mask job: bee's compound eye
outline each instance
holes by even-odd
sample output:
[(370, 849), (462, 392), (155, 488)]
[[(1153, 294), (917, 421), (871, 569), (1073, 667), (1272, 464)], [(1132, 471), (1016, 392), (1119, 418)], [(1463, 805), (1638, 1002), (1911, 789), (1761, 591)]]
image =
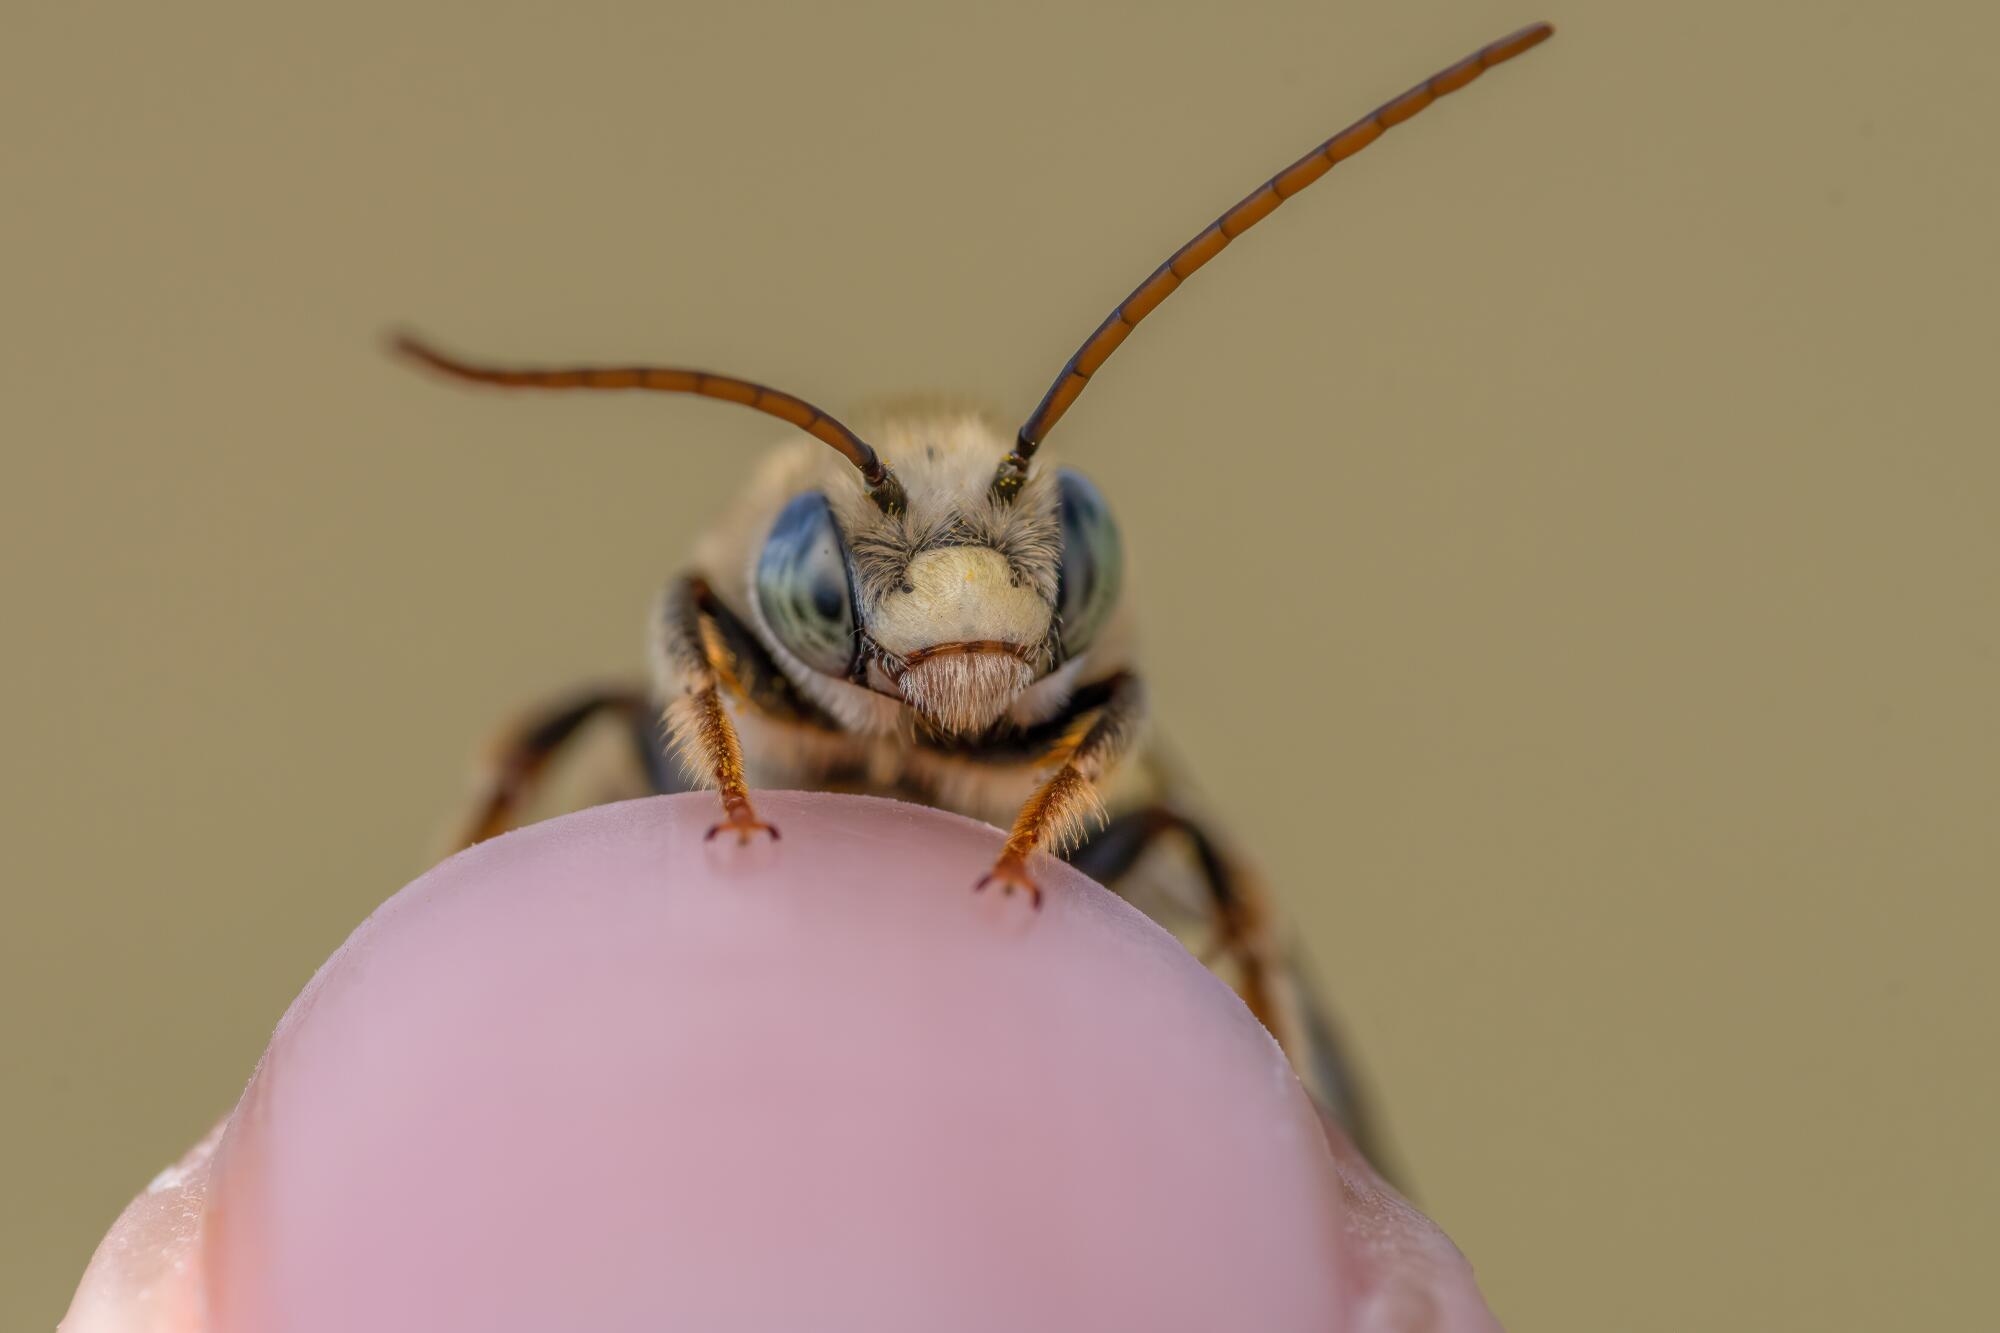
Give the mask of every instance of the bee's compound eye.
[(847, 675), (855, 655), (855, 621), (850, 571), (842, 535), (825, 496), (817, 491), (796, 496), (779, 514), (762, 549), (755, 572), (755, 590), (764, 619), (782, 645), (812, 669), (831, 675)]
[(1063, 552), (1059, 576), (1057, 605), (1064, 656), (1072, 656), (1087, 649), (1109, 618), (1117, 603), (1122, 573), (1122, 549), (1117, 528), (1103, 496), (1092, 483), (1074, 471), (1063, 469), (1058, 474)]

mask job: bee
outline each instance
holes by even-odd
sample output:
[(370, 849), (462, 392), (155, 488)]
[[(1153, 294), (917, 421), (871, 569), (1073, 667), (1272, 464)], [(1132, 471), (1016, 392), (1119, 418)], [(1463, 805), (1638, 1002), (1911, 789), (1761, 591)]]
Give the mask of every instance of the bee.
[[(650, 366), (537, 369), (474, 365), (407, 334), (394, 342), (401, 355), (444, 375), (484, 385), (557, 390), (639, 390), (726, 399), (785, 421), (800, 433), (770, 456), (745, 492), (696, 546), (691, 570), (668, 585), (653, 617), (651, 688), (590, 689), (531, 712), (503, 735), (459, 842), (469, 845), (517, 825), (555, 759), (595, 718), (613, 718), (629, 743), (641, 791), (716, 790), (722, 812), (709, 837), (781, 837), (756, 811), (755, 787), (790, 787), (883, 794), (1009, 826), (996, 862), (971, 888), (1021, 894), (1040, 907), (1033, 857), (1046, 848), (1133, 900), (1224, 976), (1280, 1042), (1312, 1092), (1367, 1145), (1362, 1108), (1322, 1012), (1307, 993), (1268, 893), (1244, 860), (1193, 812), (1192, 793), (1149, 734), (1144, 681), (1134, 662), (1130, 603), (1121, 597), (1125, 559), (1110, 505), (1093, 483), (1043, 453), (1044, 440), (1138, 323), (1236, 238), (1342, 161), (1434, 102), (1553, 35), (1539, 23), (1487, 45), (1362, 117), (1257, 187), (1152, 271), (1083, 342), (1023, 424), (1011, 435), (987, 412), (945, 402), (916, 403), (849, 427), (807, 400), (753, 381), (691, 369)], [(668, 742), (680, 752), (684, 774), (667, 763)]]

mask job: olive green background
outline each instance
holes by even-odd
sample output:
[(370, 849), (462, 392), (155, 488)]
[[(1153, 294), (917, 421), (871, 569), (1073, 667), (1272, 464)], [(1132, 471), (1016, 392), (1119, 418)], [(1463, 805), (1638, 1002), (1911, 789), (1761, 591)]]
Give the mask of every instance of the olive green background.
[(513, 705), (579, 679), (636, 673), (649, 598), (779, 426), (700, 401), (480, 397), (410, 376), (379, 355), (380, 331), (402, 319), (489, 356), (678, 360), (763, 378), (840, 409), (905, 389), (966, 390), (1020, 415), (1113, 301), (1227, 203), (1329, 132), (1469, 49), (1539, 16), (1562, 32), (1343, 166), (1211, 266), (1128, 343), (1055, 436), (1114, 500), (1136, 568), (1159, 714), (1221, 810), (1282, 886), (1359, 1046), (1422, 1201), (1473, 1259), (1496, 1310), (1516, 1330), (1965, 1328), (1987, 1322), (1996, 1223), (1994, 893), (2000, 878), (2000, 462), (1992, 386), (2000, 278), (1991, 5), (1342, 3), (1086, 6), (366, 4), (10, 7), (0, 54), (0, 510), (5, 616), (4, 900), (0, 900), (0, 1328), (46, 1329), (119, 1205), (229, 1105), (287, 1000), (358, 919), (425, 864), (486, 727)]

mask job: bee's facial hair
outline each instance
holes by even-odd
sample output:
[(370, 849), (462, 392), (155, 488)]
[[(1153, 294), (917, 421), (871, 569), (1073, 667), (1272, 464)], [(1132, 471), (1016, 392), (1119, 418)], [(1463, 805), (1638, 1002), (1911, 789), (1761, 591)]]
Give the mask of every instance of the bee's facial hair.
[(983, 733), (1005, 714), (1013, 702), (1035, 679), (1034, 669), (1012, 652), (980, 651), (938, 655), (920, 660), (903, 672), (898, 683), (905, 700), (937, 729), (953, 736)]

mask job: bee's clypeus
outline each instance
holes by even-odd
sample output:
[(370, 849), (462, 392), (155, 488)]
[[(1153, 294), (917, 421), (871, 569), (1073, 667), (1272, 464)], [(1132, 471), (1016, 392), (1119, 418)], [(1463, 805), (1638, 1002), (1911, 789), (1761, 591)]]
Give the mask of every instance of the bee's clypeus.
[(1357, 1131), (1355, 1102), (1320, 1015), (1301, 992), (1264, 891), (1185, 808), (1186, 797), (1144, 737), (1145, 695), (1129, 651), (1129, 605), (1120, 598), (1123, 555), (1110, 504), (1091, 482), (1040, 453), (1043, 441), (1113, 350), (1185, 279), (1290, 196), (1430, 103), (1552, 35), (1541, 23), (1490, 44), (1355, 122), (1257, 188), (1157, 267), (1084, 342), (1016, 432), (975, 410), (932, 405), (887, 413), (856, 431), (801, 398), (734, 377), (666, 367), (518, 369), (472, 365), (404, 336), (398, 350), (437, 371), (477, 383), (553, 389), (639, 389), (723, 398), (783, 419), (804, 432), (770, 458), (727, 521), (698, 542), (693, 570), (670, 584), (657, 610), (651, 689), (589, 691), (534, 713), (507, 737), (462, 841), (474, 842), (511, 827), (552, 755), (596, 716), (620, 719), (651, 790), (682, 790), (662, 751), (661, 716), (691, 778), (719, 791), (723, 817), (709, 835), (780, 836), (755, 813), (755, 785), (876, 791), (1012, 825), (995, 865), (977, 884), (1040, 901), (1030, 854), (1047, 847), (1134, 899), (1221, 971), (1281, 1042), (1320, 1100)]

